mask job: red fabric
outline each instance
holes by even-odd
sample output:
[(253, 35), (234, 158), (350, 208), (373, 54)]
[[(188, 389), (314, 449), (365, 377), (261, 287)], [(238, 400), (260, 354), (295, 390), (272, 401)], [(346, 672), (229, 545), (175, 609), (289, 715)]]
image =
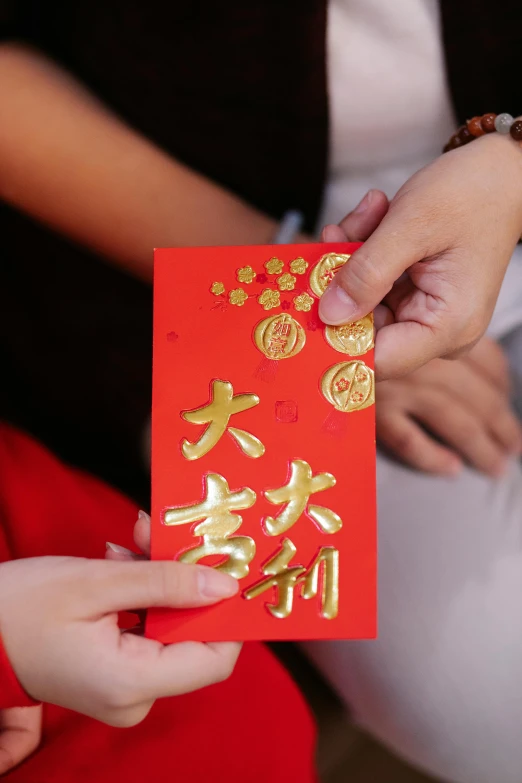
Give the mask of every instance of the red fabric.
[(0, 638), (0, 708), (19, 707), (25, 707), (39, 704), (31, 698), (24, 690), (19, 683), (10, 663), (3, 645), (1, 637)]
[[(314, 725), (307, 707), (287, 672), (263, 645), (246, 644), (234, 673), (228, 681), (186, 696), (158, 701), (144, 723), (129, 729), (116, 729), (55, 706), (44, 706), (44, 738), (41, 746), (32, 757), (4, 777), (11, 782), (66, 783), (111, 783), (115, 781), (164, 783), (207, 780), (254, 783), (296, 780), (307, 783), (317, 780), (313, 769)], [(137, 510), (129, 501), (95, 479), (63, 466), (49, 453), (26, 436), (0, 424), (0, 559), (48, 554), (102, 557), (106, 539), (128, 546), (132, 544), (132, 529)]]

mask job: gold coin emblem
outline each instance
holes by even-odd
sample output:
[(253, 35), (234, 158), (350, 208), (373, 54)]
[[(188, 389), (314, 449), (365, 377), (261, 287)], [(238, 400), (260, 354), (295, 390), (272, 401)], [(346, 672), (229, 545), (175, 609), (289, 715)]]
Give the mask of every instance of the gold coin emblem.
[(350, 258), (350, 254), (327, 253), (321, 257), (317, 263), (312, 269), (310, 273), (310, 286), (313, 292), (316, 296), (321, 297), (329, 284), (338, 271)]
[(374, 404), (374, 372), (361, 361), (339, 363), (329, 368), (323, 376), (320, 384), (322, 393), (325, 398), (333, 407), (342, 412), (351, 412), (361, 410)]
[(371, 314), (355, 322), (336, 326), (331, 326), (327, 325), (324, 332), (326, 340), (332, 348), (341, 353), (347, 354), (351, 356), (358, 356), (362, 355), (374, 347), (374, 336), (373, 315)]
[(293, 357), (301, 351), (306, 341), (306, 335), (300, 324), (289, 314), (283, 313), (265, 319), (258, 323), (254, 331), (254, 341), (258, 349), (268, 358), (274, 360), (279, 360)]

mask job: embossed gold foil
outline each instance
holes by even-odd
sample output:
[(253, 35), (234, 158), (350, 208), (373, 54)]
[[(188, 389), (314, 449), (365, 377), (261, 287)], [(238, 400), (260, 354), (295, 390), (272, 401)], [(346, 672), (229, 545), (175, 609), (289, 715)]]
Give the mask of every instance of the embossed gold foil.
[(242, 517), (232, 511), (250, 508), (256, 502), (256, 493), (247, 487), (231, 493), (226, 479), (219, 474), (211, 473), (205, 476), (205, 499), (201, 502), (192, 505), (165, 509), (164, 524), (168, 526), (176, 526), (201, 521), (193, 530), (194, 535), (203, 537), (203, 543), (182, 553), (178, 559), (182, 562), (193, 564), (208, 556), (220, 555), (227, 559), (215, 567), (238, 579), (245, 577), (249, 572), (249, 564), (255, 555), (256, 549), (255, 541), (247, 536), (232, 536), (242, 524)]
[(326, 619), (333, 619), (337, 616), (339, 607), (339, 551), (333, 547), (322, 547), (309, 568), (304, 581), (301, 595), (306, 599), (312, 599), (318, 595), (320, 569), (322, 570), (321, 608), (320, 615)]
[(337, 272), (350, 258), (349, 254), (326, 253), (321, 258), (313, 268), (310, 273), (310, 286), (313, 292), (316, 296), (321, 297), (329, 284)]
[(305, 273), (308, 267), (308, 263), (306, 261), (303, 257), (298, 257), (290, 262), (290, 271), (294, 274), (300, 275)]
[(232, 305), (239, 306), (243, 306), (245, 302), (248, 298), (248, 296), (244, 290), (240, 288), (238, 288), (229, 292), (229, 300)]
[(248, 284), (252, 283), (256, 276), (256, 274), (251, 266), (245, 266), (236, 271), (237, 280), (242, 283)]
[(304, 293), (294, 297), (293, 302), (294, 306), (297, 311), (308, 312), (310, 311), (314, 301), (312, 297), (308, 293)]
[(271, 536), (281, 535), (294, 525), (306, 511), (324, 533), (331, 534), (338, 532), (342, 526), (342, 520), (336, 513), (326, 507), (315, 505), (308, 505), (310, 495), (332, 488), (336, 483), (336, 479), (332, 474), (325, 472), (313, 475), (311, 467), (306, 461), (297, 459), (290, 462), (290, 477), (287, 484), (275, 490), (265, 490), (264, 494), (268, 501), (275, 505), (285, 505), (277, 517), (265, 517), (264, 524), (267, 534)]
[(268, 289), (264, 289), (257, 299), (258, 303), (266, 310), (273, 309), (280, 306), (280, 294), (279, 290)]
[(279, 274), (282, 272), (284, 265), (283, 261), (276, 257), (272, 257), (271, 259), (264, 264), (267, 274)]
[(225, 291), (225, 287), (223, 283), (218, 281), (216, 281), (212, 283), (211, 289), (211, 293), (217, 296), (223, 294)]
[(320, 384), (321, 391), (326, 400), (337, 410), (343, 412), (351, 412), (361, 410), (374, 404), (374, 373), (363, 361), (342, 362), (329, 368), (322, 377)]
[(251, 458), (258, 458), (264, 454), (265, 448), (261, 441), (254, 435), (243, 430), (228, 426), (231, 416), (258, 405), (260, 401), (258, 396), (250, 393), (234, 395), (232, 385), (229, 381), (215, 380), (212, 382), (211, 401), (206, 405), (196, 409), (182, 412), (182, 418), (191, 423), (201, 425), (208, 425), (196, 442), (191, 442), (184, 438), (181, 444), (181, 450), (184, 457), (188, 460), (199, 459), (207, 453), (216, 445), (227, 429), (244, 453)]
[(291, 559), (296, 554), (296, 546), (288, 539), (284, 539), (278, 551), (263, 565), (263, 573), (267, 578), (260, 581), (244, 591), (243, 597), (248, 600), (255, 598), (271, 588), (275, 588), (277, 592), (277, 600), (275, 604), (265, 604), (268, 611), (275, 617), (279, 619), (285, 619), (291, 614), (293, 606), (294, 592), (298, 579), (307, 570), (302, 566), (288, 567)]
[(326, 341), (337, 351), (352, 356), (360, 356), (370, 350), (374, 345), (374, 334), (373, 315), (371, 314), (355, 322), (336, 326), (326, 325), (324, 332)]
[(276, 281), (280, 290), (283, 291), (290, 291), (294, 289), (296, 282), (296, 278), (292, 275), (288, 273), (285, 273), (278, 277)]
[(293, 317), (286, 313), (282, 313), (262, 320), (255, 328), (253, 336), (256, 347), (269, 359), (279, 360), (293, 357), (301, 351), (306, 341), (306, 336), (302, 327)]
[(320, 614), (324, 619), (333, 619), (337, 616), (339, 608), (339, 551), (333, 547), (322, 547), (308, 568), (301, 565), (290, 566), (290, 562), (297, 553), (296, 547), (290, 539), (284, 539), (275, 554), (263, 565), (262, 572), (266, 578), (261, 580), (244, 590), (243, 597), (248, 601), (271, 589), (276, 591), (276, 603), (267, 603), (266, 608), (276, 619), (286, 619), (292, 612), (296, 586), (301, 585), (301, 596), (305, 599), (313, 599), (319, 595), (319, 579), (321, 575)]

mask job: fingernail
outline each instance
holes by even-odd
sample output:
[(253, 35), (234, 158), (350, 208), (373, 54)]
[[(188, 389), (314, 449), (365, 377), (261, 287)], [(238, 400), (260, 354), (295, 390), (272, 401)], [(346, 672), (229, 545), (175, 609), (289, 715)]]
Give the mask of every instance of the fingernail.
[(322, 236), (322, 241), (326, 243), (329, 242), (333, 242), (338, 241), (338, 234), (337, 227), (332, 225), (328, 225), (323, 229)]
[(361, 214), (365, 212), (369, 207), (371, 203), (372, 197), (372, 191), (369, 191), (360, 202), (357, 207), (353, 210), (353, 214)]
[(139, 510), (138, 515), (138, 520), (140, 520), (144, 521), (148, 524), (150, 525), (151, 519), (149, 515), (145, 511), (141, 510)]
[(203, 596), (215, 598), (225, 598), (230, 597), (236, 594), (239, 586), (237, 580), (226, 574), (213, 568), (207, 567), (198, 567), (198, 586), (200, 594)]
[(319, 306), (319, 314), (321, 319), (328, 324), (336, 325), (351, 322), (356, 312), (356, 304), (350, 296), (338, 285), (334, 283), (327, 288), (320, 301)]
[(133, 553), (128, 549), (116, 544), (110, 542), (106, 542), (106, 549), (114, 552), (118, 554), (132, 555)]

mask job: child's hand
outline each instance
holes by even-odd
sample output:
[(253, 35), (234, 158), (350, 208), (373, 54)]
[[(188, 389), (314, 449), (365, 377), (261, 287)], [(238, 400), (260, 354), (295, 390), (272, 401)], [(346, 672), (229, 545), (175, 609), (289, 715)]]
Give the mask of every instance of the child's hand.
[(208, 644), (187, 642), (167, 646), (131, 633), (122, 633), (117, 626), (117, 612), (158, 606), (177, 608), (209, 605), (235, 594), (238, 588), (237, 581), (215, 569), (172, 562), (112, 562), (62, 557), (39, 557), (0, 564), (0, 626), (4, 645), (13, 667), (23, 687), (35, 699), (64, 706), (115, 726), (132, 726), (144, 718), (157, 698), (185, 693), (225, 679), (233, 670), (240, 648), (236, 642)]
[(41, 741), (42, 727), (42, 704), (32, 707), (12, 708), (0, 710), (0, 775), (5, 774), (11, 769), (19, 764), (35, 751)]
[[(366, 243), (339, 272), (321, 299), (319, 313), (325, 322), (335, 324), (353, 321), (373, 310), (380, 303), (375, 359), (379, 380), (401, 376), (438, 357), (453, 358), (476, 343), (488, 326), (507, 266), (522, 231), (522, 149), (512, 140), (492, 134), (473, 141), (469, 145), (444, 155), (412, 177), (387, 207), (384, 194), (372, 191), (364, 213), (353, 213), (337, 227), (328, 227), (323, 234), (324, 241), (367, 239)], [(353, 230), (354, 223), (362, 226), (362, 230)]]
[(522, 445), (522, 429), (510, 406), (509, 395), (509, 370), (502, 349), (491, 339), (483, 338), (468, 355), (451, 363), (440, 360), (433, 360), (404, 379), (386, 381), (378, 385), (376, 413), (377, 437), (390, 451), (415, 468), (437, 474), (458, 474), (464, 460), (483, 473), (493, 476), (499, 475), (506, 466), (508, 458), (520, 453)]

